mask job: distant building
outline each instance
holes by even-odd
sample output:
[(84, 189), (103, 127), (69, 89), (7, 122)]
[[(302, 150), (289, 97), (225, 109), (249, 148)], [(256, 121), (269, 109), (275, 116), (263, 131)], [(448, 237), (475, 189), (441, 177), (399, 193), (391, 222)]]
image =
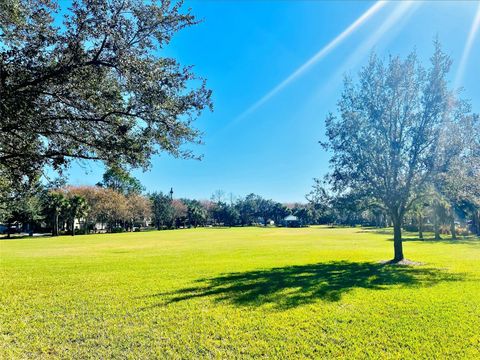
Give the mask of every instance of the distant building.
[(284, 225), (287, 227), (301, 227), (301, 221), (296, 216), (292, 215), (289, 215), (283, 219)]

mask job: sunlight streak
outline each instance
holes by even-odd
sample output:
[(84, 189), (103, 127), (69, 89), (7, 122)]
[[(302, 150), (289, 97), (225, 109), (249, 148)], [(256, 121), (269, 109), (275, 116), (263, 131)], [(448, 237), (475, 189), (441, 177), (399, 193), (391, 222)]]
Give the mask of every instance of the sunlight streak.
[(414, 1), (404, 1), (396, 4), (394, 9), (389, 15), (371, 35), (357, 47), (353, 53), (345, 60), (334, 74), (330, 78), (328, 82), (321, 87), (320, 93), (322, 93), (330, 88), (348, 71), (357, 67), (358, 63), (364, 59), (374, 48), (379, 42), (383, 38), (387, 37), (389, 42), (403, 29), (411, 16), (420, 6), (422, 2)]
[(458, 88), (463, 80), (466, 67), (474, 41), (478, 32), (480, 25), (480, 2), (479, 2), (474, 20), (473, 20), (469, 35), (465, 44), (464, 50), (460, 61), (455, 80), (454, 85), (455, 88)]
[(378, 1), (365, 12), (360, 17), (341, 33), (319, 51), (290, 75), (240, 115), (235, 120), (239, 120), (245, 117), (257, 109), (305, 72), (312, 66), (328, 54), (344, 40), (362, 25), (367, 20), (385, 6), (389, 2), (381, 0), (383, 1)]

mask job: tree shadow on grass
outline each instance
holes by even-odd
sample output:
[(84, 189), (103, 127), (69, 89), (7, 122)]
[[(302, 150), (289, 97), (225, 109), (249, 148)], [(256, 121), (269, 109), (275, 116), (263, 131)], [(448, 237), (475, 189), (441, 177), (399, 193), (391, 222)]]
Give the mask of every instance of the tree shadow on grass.
[(217, 277), (197, 280), (198, 285), (171, 292), (155, 294), (151, 297), (161, 297), (164, 301), (153, 306), (161, 306), (196, 298), (209, 298), (219, 302), (228, 302), (241, 306), (260, 306), (266, 304), (270, 304), (277, 308), (286, 309), (314, 302), (320, 300), (335, 302), (341, 300), (342, 296), (354, 289), (359, 288), (375, 290), (383, 290), (393, 287), (414, 287), (431, 286), (440, 282), (451, 281), (459, 281), (464, 279), (464, 275), (449, 273), (443, 270), (431, 268), (391, 265), (377, 263), (337, 261), (333, 262), (275, 268), (269, 269), (225, 274)]

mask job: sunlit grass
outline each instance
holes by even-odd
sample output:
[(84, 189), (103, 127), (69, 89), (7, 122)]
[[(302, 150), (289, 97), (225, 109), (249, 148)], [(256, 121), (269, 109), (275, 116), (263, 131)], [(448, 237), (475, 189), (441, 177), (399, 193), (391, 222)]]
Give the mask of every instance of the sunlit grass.
[(381, 265), (377, 261), (392, 258), (391, 234), (370, 229), (313, 227), (303, 229), (247, 228), (186, 230), (89, 236), (11, 240), (0, 241), (1, 261), (0, 358), (234, 358), (271, 357), (276, 358), (323, 357), (404, 358), (479, 358), (480, 351), (480, 240), (462, 238), (458, 241), (415, 241), (414, 234), (408, 234), (405, 251), (407, 257), (425, 264), (417, 267), (396, 267)]

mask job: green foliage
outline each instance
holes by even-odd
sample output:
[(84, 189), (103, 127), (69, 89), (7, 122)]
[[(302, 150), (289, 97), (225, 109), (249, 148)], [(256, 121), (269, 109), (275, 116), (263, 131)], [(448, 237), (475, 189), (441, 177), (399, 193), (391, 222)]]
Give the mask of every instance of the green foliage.
[(127, 358), (150, 359), (179, 358), (185, 359), (218, 358), (316, 358), (429, 359), (478, 358), (480, 350), (480, 286), (480, 241), (474, 239), (458, 241), (417, 241), (415, 234), (405, 234), (405, 246), (413, 259), (425, 262), (423, 266), (393, 266), (379, 264), (378, 260), (390, 258), (392, 230), (373, 231), (359, 228), (236, 228), (228, 229), (205, 228), (170, 231), (82, 236), (73, 241), (68, 237), (1, 241), (1, 287), (0, 346), (2, 357), (8, 359), (41, 358)]
[(167, 195), (160, 192), (156, 192), (149, 195), (152, 204), (152, 208), (153, 220), (155, 225), (158, 230), (171, 226), (173, 221), (172, 219), (173, 215), (173, 211), (171, 203), (171, 198)]
[(130, 175), (129, 172), (122, 168), (118, 167), (109, 167), (103, 175), (103, 181), (96, 185), (103, 187), (108, 188), (121, 193), (124, 195), (137, 194), (142, 193), (145, 189), (139, 180)]
[(70, 230), (73, 237), (75, 234), (75, 227), (74, 223), (76, 219), (84, 218), (88, 214), (89, 206), (85, 198), (81, 196), (77, 195), (72, 195), (68, 200), (68, 206), (66, 210), (67, 214), (67, 220), (70, 224)]
[(46, 216), (50, 221), (52, 229), (52, 236), (59, 236), (59, 223), (61, 217), (66, 218), (69, 205), (68, 199), (63, 192), (57, 191), (51, 191), (45, 195), (44, 200), (43, 208)]
[(201, 226), (205, 226), (208, 218), (207, 210), (203, 206), (198, 200), (193, 200), (183, 199), (182, 201), (187, 207), (187, 213), (188, 223), (192, 226), (196, 227), (200, 225)]
[(331, 160), (332, 170), (329, 179), (334, 191), (341, 194), (351, 193), (356, 197), (368, 199), (384, 210), (390, 217), (395, 227), (394, 258), (399, 261), (404, 258), (401, 237), (401, 225), (407, 212), (439, 175), (446, 172), (451, 162), (459, 158), (465, 143), (449, 136), (451, 129), (457, 127), (467, 117), (471, 116), (469, 106), (457, 99), (448, 86), (447, 76), (452, 61), (441, 49), (440, 44), (437, 40), (428, 70), (421, 65), (415, 52), (403, 59), (391, 56), (386, 64), (374, 54), (360, 73), (358, 81), (354, 83), (352, 79), (346, 78), (343, 92), (338, 104), (338, 116), (331, 114), (326, 120), (326, 140), (324, 147), (333, 153)]
[(214, 205), (212, 212), (212, 216), (216, 224), (222, 224), (226, 226), (233, 226), (239, 223), (240, 218), (240, 214), (236, 207), (223, 202), (219, 202)]
[(210, 96), (204, 81), (193, 74), (190, 67), (183, 67), (175, 59), (160, 56), (161, 51), (178, 31), (197, 23), (188, 10), (182, 11), (181, 3), (162, 2), (126, 1), (74, 1), (69, 8), (65, 2), (51, 0), (0, 1), (0, 171), (19, 182), (24, 177), (32, 178), (46, 165), (60, 171), (74, 159), (93, 159), (117, 166), (148, 167), (152, 155), (164, 151), (178, 157), (194, 157), (193, 151), (183, 148), (184, 144), (200, 142), (199, 133), (192, 125), (192, 121), (206, 108), (211, 107)]

